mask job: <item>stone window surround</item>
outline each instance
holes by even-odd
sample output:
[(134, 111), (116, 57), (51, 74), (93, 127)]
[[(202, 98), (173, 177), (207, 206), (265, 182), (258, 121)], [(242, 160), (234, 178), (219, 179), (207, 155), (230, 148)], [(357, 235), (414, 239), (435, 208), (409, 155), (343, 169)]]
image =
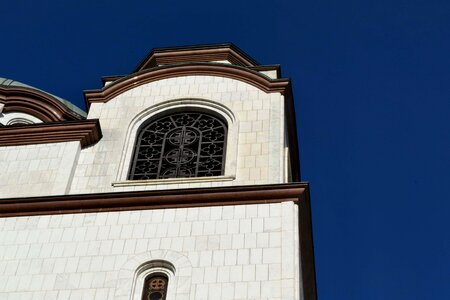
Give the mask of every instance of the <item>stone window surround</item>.
[(173, 113), (155, 116), (142, 125), (137, 136), (133, 158), (128, 177), (129, 180), (144, 180), (173, 178), (222, 176), (225, 165), (224, 161), (226, 149), (227, 125), (216, 115), (208, 114), (202, 111), (168, 111)]
[(179, 252), (166, 249), (163, 250), (154, 250), (136, 255), (129, 258), (127, 262), (121, 268), (114, 295), (114, 299), (119, 300), (141, 300), (142, 296), (144, 280), (148, 276), (153, 273), (164, 273), (168, 278), (167, 299), (174, 299), (178, 295), (190, 296), (192, 270), (192, 266), (188, 258)]
[(142, 265), (136, 270), (136, 274), (134, 280), (134, 284), (131, 299), (134, 300), (141, 300), (142, 298), (144, 283), (146, 278), (155, 274), (164, 274), (167, 278), (167, 294), (166, 299), (168, 299), (167, 296), (171, 296), (175, 294), (173, 288), (171, 289), (172, 282), (175, 275), (175, 267), (170, 263), (166, 261), (162, 260), (154, 260), (146, 263)]
[[(201, 99), (190, 98), (186, 99), (173, 99), (159, 103), (144, 110), (134, 117), (130, 123), (127, 130), (125, 143), (123, 148), (118, 172), (116, 177), (116, 181), (112, 183), (112, 187), (135, 186), (165, 184), (174, 184), (219, 181), (231, 181), (236, 178), (236, 174), (238, 143), (238, 123), (236, 118), (232, 111), (223, 104), (207, 99)], [(170, 110), (176, 111), (177, 109), (190, 110), (196, 110), (213, 113), (220, 116), (227, 122), (228, 128), (228, 133), (225, 160), (224, 176), (181, 178), (142, 180), (127, 180), (128, 173), (131, 162), (134, 149), (136, 136), (141, 125), (149, 119), (163, 112)]]

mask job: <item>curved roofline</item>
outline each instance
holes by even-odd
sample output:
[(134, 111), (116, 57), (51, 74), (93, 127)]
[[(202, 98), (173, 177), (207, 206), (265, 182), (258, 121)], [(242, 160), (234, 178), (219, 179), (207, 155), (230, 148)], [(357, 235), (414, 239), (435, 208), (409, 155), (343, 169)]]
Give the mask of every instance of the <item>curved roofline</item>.
[(6, 78), (4, 78), (0, 77), (0, 87), (9, 87), (7, 88), (20, 87), (27, 88), (33, 90), (43, 93), (49, 96), (54, 98), (69, 109), (71, 110), (82, 117), (85, 118), (87, 114), (84, 110), (78, 107), (71, 102), (67, 100), (35, 87), (25, 84), (21, 82)]
[(183, 76), (205, 75), (206, 76), (219, 76), (238, 80), (250, 84), (267, 93), (279, 92), (283, 95), (290, 86), (290, 80), (285, 78), (281, 79), (272, 79), (265, 75), (256, 71), (251, 70), (247, 68), (229, 64), (211, 63), (185, 63), (181, 64), (161, 66), (150, 69), (145, 69), (139, 72), (128, 75), (115, 81), (101, 89), (93, 90), (84, 90), (84, 96), (88, 109), (91, 103), (105, 103), (120, 94), (135, 87), (148, 83), (164, 79)]
[(0, 85), (0, 103), (4, 105), (3, 112), (23, 112), (34, 116), (40, 119), (45, 123), (52, 122), (78, 120), (85, 119), (85, 116), (78, 113), (69, 108), (56, 97), (46, 92), (24, 85)]

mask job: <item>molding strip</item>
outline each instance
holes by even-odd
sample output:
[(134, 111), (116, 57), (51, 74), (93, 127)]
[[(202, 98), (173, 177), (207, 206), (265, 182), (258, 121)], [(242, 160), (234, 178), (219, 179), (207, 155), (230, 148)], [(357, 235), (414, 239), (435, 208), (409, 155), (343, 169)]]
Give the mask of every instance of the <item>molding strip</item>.
[(118, 95), (123, 93), (128, 90), (147, 83), (169, 78), (184, 76), (204, 75), (207, 76), (218, 76), (235, 79), (252, 85), (267, 93), (279, 93), (283, 94), (291, 88), (290, 79), (272, 79), (256, 71), (251, 70), (248, 68), (225, 64), (203, 63), (189, 63), (187, 64), (180, 64), (173, 66), (162, 66), (148, 70), (144, 70), (137, 73), (133, 73), (114, 82), (106, 86), (102, 89), (96, 90), (85, 90), (84, 95), (87, 107), (96, 102), (105, 103)]
[(42, 123), (17, 126), (4, 126), (0, 128), (0, 147), (5, 146), (15, 146), (53, 143), (77, 141), (81, 143), (82, 148), (92, 145), (99, 141), (102, 137), (102, 134), (99, 121), (98, 119), (88, 119), (90, 120), (57, 122), (48, 124)]
[(153, 68), (165, 64), (175, 64), (191, 62), (208, 62), (226, 60), (230, 61), (233, 64), (241, 66), (255, 66), (259, 64), (247, 54), (230, 42), (225, 44), (221, 44), (199, 45), (164, 48), (159, 48), (153, 49), (134, 71), (137, 72), (149, 68)]
[(308, 190), (308, 183), (298, 183), (294, 184), (246, 186), (211, 188), (186, 189), (128, 192), (121, 192), (73, 195), (49, 196), (0, 199), (0, 217), (23, 216), (50, 214), (79, 213), (113, 211), (171, 208), (196, 207), (227, 205), (274, 203), (286, 201), (293, 201), (297, 203), (306, 197)]

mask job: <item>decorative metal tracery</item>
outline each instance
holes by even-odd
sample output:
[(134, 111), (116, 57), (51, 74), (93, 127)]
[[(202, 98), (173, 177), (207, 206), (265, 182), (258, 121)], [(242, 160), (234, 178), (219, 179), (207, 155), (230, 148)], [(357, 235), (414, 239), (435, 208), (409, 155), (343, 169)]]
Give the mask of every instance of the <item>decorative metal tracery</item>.
[(206, 113), (194, 112), (177, 113), (159, 118), (143, 127), (138, 134), (133, 160), (128, 179), (135, 180), (192, 177), (217, 176), (223, 174), (227, 131), (225, 123), (215, 116)]
[(168, 279), (165, 275), (161, 275), (157, 274), (159, 275), (151, 275), (145, 279), (142, 300), (165, 300), (166, 298), (167, 291)]

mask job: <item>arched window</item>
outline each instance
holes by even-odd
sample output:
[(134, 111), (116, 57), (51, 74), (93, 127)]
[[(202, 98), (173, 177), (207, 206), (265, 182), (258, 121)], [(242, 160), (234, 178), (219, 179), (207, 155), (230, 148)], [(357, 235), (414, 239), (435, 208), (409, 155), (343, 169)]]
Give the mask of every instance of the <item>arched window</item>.
[(142, 296), (142, 300), (165, 300), (167, 293), (168, 279), (166, 275), (157, 273), (153, 273), (146, 277), (144, 282), (144, 286)]
[(173, 178), (215, 176), (223, 175), (224, 168), (227, 128), (226, 123), (216, 116), (207, 113), (191, 111), (193, 112), (179, 112), (163, 116), (156, 119), (151, 119), (141, 127), (137, 135), (132, 162), (128, 177), (131, 180), (139, 180)]

